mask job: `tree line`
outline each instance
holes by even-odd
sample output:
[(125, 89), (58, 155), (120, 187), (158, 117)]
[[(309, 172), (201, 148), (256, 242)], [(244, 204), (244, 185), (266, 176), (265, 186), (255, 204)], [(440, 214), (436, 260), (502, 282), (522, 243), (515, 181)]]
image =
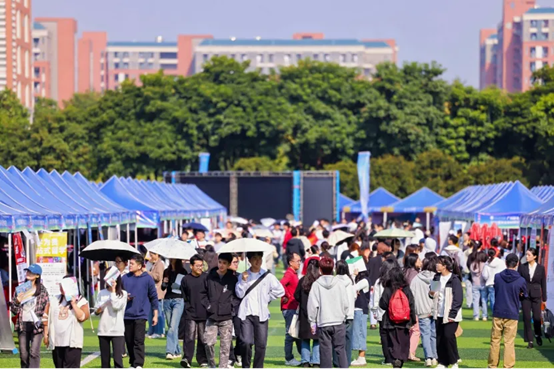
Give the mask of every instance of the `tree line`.
[(535, 73), (536, 86), (526, 93), (509, 94), (495, 87), (481, 91), (457, 81), (450, 83), (442, 78), (445, 69), (435, 63), (405, 63), (402, 67), (390, 63), (378, 64), (374, 78), (370, 81), (359, 77), (356, 70), (333, 64), (307, 60), (268, 75), (248, 70), (248, 62), (241, 63), (225, 57), (216, 57), (205, 66), (203, 72), (189, 77), (166, 76), (161, 73), (140, 76), (140, 81), (125, 81), (120, 89), (103, 93), (77, 94), (60, 109), (53, 100), (41, 99), (37, 100), (32, 124), (26, 110), (11, 91), (0, 91), (0, 165), (75, 171), (79, 171), (92, 180), (105, 180), (112, 175), (159, 179), (165, 170), (198, 170), (198, 152), (211, 152), (210, 170), (341, 170), (343, 194), (357, 198), (358, 194), (355, 159), (358, 151), (371, 151), (372, 188), (382, 186), (399, 196), (406, 196), (424, 185), (447, 197), (467, 185), (499, 182), (518, 179), (528, 185), (554, 184), (554, 70), (547, 67)]

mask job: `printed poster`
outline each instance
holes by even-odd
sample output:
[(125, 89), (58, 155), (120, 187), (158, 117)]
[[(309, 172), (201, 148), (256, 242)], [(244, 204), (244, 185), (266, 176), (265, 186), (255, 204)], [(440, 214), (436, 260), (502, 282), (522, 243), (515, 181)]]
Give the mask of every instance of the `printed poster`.
[(58, 295), (60, 294), (59, 284), (64, 276), (67, 274), (67, 232), (57, 232), (55, 233), (41, 233), (39, 236), (39, 241), (36, 254), (37, 262), (42, 268), (43, 272), (42, 277), (42, 282), (51, 296)]
[(18, 278), (18, 283), (23, 283), (26, 279), (26, 274), (25, 269), (29, 267), (26, 258), (27, 258), (25, 248), (23, 244), (21, 235), (18, 232), (12, 235), (15, 258), (17, 274)]

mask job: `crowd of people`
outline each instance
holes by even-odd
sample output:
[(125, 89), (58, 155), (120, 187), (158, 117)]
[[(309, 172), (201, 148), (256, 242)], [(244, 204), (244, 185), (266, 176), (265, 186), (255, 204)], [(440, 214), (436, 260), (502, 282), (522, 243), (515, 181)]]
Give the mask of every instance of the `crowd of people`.
[[(198, 253), (188, 260), (165, 260), (155, 253), (137, 254), (127, 260), (119, 255), (114, 262), (121, 275), (103, 286), (92, 306), (78, 293), (78, 281), (69, 274), (61, 282), (59, 295), (49, 296), (41, 281), (42, 269), (34, 263), (26, 271), (32, 294), (16, 294), (9, 307), (18, 320), (15, 326), (19, 339), (21, 367), (40, 367), (41, 341), (51, 349), (55, 366), (61, 368), (80, 367), (84, 337), (83, 323), (93, 314), (99, 317), (97, 333), (102, 367), (123, 367), (126, 356), (132, 368), (142, 368), (145, 363), (147, 338), (166, 338), (166, 360), (180, 360), (181, 367), (192, 368), (194, 358), (201, 367), (244, 367), (263, 368), (268, 340), (271, 302), (279, 299), (285, 324), (284, 365), (294, 367), (333, 367), (366, 366), (367, 330), (379, 330), (384, 365), (400, 368), (408, 361), (422, 362), (426, 367), (457, 368), (461, 360), (456, 339), (464, 332), (461, 326), (465, 286), (467, 306), (473, 309), (474, 320), (489, 320), (489, 306), (492, 313), (491, 345), (488, 365), (493, 368), (499, 365), (500, 341), (504, 339), (504, 367), (515, 366), (514, 342), (521, 308), (525, 327), (524, 338), (530, 349), (535, 343), (541, 347), (541, 304), (546, 301), (546, 279), (544, 267), (538, 263), (538, 250), (530, 247), (524, 255), (493, 239), (488, 246), (471, 238), (471, 234), (449, 235), (447, 247), (438, 250), (436, 239), (417, 222), (402, 225), (417, 237), (405, 240), (373, 238), (382, 226), (363, 223), (333, 224), (323, 219), (307, 229), (298, 224), (276, 223), (272, 228), (272, 236), (259, 236), (251, 225), (239, 228), (230, 223), (207, 240), (205, 232), (191, 229), (183, 233), (183, 240), (196, 239)], [(271, 252), (217, 253), (225, 243), (241, 237), (258, 237), (273, 247)], [(332, 233), (340, 230), (352, 232), (337, 242)], [(274, 266), (283, 262), (284, 272), (278, 279)], [(424, 357), (415, 355), (421, 340)], [(219, 357), (217, 361), (215, 347), (219, 336)]]

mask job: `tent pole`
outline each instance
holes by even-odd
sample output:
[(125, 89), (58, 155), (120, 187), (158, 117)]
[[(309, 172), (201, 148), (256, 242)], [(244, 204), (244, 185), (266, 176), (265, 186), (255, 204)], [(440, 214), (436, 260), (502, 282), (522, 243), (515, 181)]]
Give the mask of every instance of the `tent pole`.
[(426, 230), (429, 231), (430, 229), (430, 214), (428, 211), (426, 214)]
[(31, 260), (30, 249), (30, 237), (27, 236), (26, 239), (26, 260), (28, 265), (30, 265), (32, 264)]
[(8, 291), (9, 297), (9, 302), (13, 301), (12, 300), (12, 266), (13, 268), (12, 261), (12, 234), (8, 232), (8, 255), (9, 273), (8, 280), (9, 280), (8, 284), (9, 288), (9, 293)]
[(138, 248), (138, 223), (135, 223), (135, 248), (139, 249)]
[(386, 229), (387, 227), (387, 212), (384, 212), (383, 215), (383, 228)]
[(78, 253), (79, 251), (77, 247), (77, 229), (78, 229), (77, 227), (74, 231), (73, 229), (73, 246), (74, 250), (73, 259), (73, 274), (76, 278), (77, 277), (77, 273), (76, 271), (77, 267), (77, 263)]
[(130, 246), (131, 241), (130, 243), (130, 223), (127, 223), (126, 228), (126, 236), (127, 242)]
[[(81, 265), (81, 259), (78, 255), (77, 257), (77, 264), (79, 280), (79, 289), (82, 293), (83, 289)], [(77, 249), (80, 253), (80, 235), (79, 228), (77, 228), (77, 237), (76, 235), (77, 243)]]

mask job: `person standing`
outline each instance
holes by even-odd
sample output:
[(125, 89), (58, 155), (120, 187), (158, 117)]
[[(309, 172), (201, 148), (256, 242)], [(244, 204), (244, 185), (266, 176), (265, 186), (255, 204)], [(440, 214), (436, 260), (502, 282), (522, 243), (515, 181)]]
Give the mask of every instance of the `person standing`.
[[(87, 320), (90, 316), (89, 306), (88, 301), (83, 297), (80, 298), (76, 278), (67, 276), (62, 279), (60, 286), (60, 295), (50, 297), (50, 302), (45, 313), (48, 315), (48, 331), (44, 336), (44, 342), (52, 351), (53, 360), (56, 368), (80, 368), (82, 350), (84, 342), (84, 331), (82, 323)], [(63, 285), (66, 285), (68, 291), (65, 291)], [(70, 294), (73, 290), (77, 292), (74, 294)]]
[(176, 359), (181, 357), (181, 349), (179, 343), (179, 325), (184, 308), (184, 302), (182, 292), (180, 286), (182, 280), (187, 274), (183, 266), (182, 260), (170, 259), (170, 264), (164, 272), (161, 288), (165, 293), (163, 306), (164, 314), (167, 324), (166, 359), (171, 360)]
[(478, 250), (475, 244), (474, 251), (468, 256), (468, 266), (471, 274), (473, 301), (472, 305), (473, 307), (473, 317), (475, 321), (479, 321), (480, 317), (480, 309), (482, 312), (482, 317), (484, 321), (487, 321), (488, 315), (487, 303), (486, 284), (482, 277), (482, 272), (485, 266), (487, 259), (487, 255), (483, 252)]
[[(527, 263), (519, 266), (518, 270), (520, 274), (525, 280), (527, 284), (528, 297), (522, 301), (522, 305), (524, 326), (524, 339), (528, 344), (528, 348), (533, 348), (534, 338), (538, 346), (542, 346), (541, 313), (541, 302), (546, 302), (547, 298), (546, 277), (545, 268), (538, 263), (538, 250), (535, 248), (530, 248), (526, 253)], [(532, 326), (531, 319), (533, 319), (534, 331)]]
[(300, 256), (301, 260), (304, 260), (305, 256), (305, 247), (303, 242), (299, 237), (299, 230), (296, 228), (292, 228), (289, 234), (293, 237), (286, 244), (286, 260), (288, 261), (290, 255), (297, 254)]
[(124, 315), (125, 339), (131, 367), (137, 368), (143, 367), (145, 358), (145, 346), (146, 322), (151, 311), (153, 311), (152, 325), (158, 324), (158, 299), (155, 282), (149, 274), (143, 271), (144, 265), (144, 256), (137, 254), (132, 256), (129, 262), (129, 273), (122, 277), (123, 286), (127, 293), (128, 300)]
[(251, 265), (249, 269), (242, 273), (236, 286), (236, 293), (238, 298), (242, 299), (238, 311), (238, 316), (241, 320), (241, 340), (243, 344), (242, 365), (243, 368), (250, 368), (252, 359), (252, 346), (255, 345), (255, 354), (253, 364), (255, 368), (263, 368), (268, 336), (268, 324), (270, 316), (268, 306), (270, 302), (283, 296), (285, 292), (283, 287), (277, 278), (267, 271), (261, 269), (263, 261), (263, 252), (247, 252), (247, 258)]
[(11, 313), (18, 316), (14, 328), (18, 335), (21, 368), (40, 368), (40, 353), (41, 343), (43, 336), (48, 330), (48, 321), (45, 312), (48, 309), (49, 299), (48, 291), (41, 282), (42, 268), (37, 264), (33, 264), (25, 269), (27, 282), (31, 282), (31, 288), (29, 292), (30, 297), (25, 297), (24, 293), (16, 294), (10, 304)]
[(207, 359), (204, 341), (204, 335), (207, 317), (207, 312), (202, 299), (206, 292), (206, 273), (202, 273), (203, 267), (203, 259), (197, 254), (190, 258), (191, 273), (186, 275), (181, 282), (181, 288), (185, 304), (185, 336), (183, 342), (183, 357), (181, 361), (181, 366), (185, 368), (191, 368), (195, 347), (195, 341), (198, 340), (198, 345), (196, 353), (196, 360), (200, 366), (207, 367)]
[(111, 354), (111, 345), (113, 348), (113, 359), (115, 368), (123, 368), (123, 355), (125, 344), (124, 331), (125, 333), (124, 320), (125, 309), (127, 304), (127, 292), (122, 289), (122, 281), (120, 275), (116, 280), (110, 281), (111, 285), (107, 284), (106, 289), (101, 290), (98, 295), (95, 314), (100, 316), (99, 324), (97, 330), (99, 341), (101, 361), (102, 368), (110, 368)]
[(357, 296), (354, 305), (354, 316), (352, 334), (352, 343), (351, 345), (352, 351), (358, 351), (359, 353), (358, 358), (350, 363), (353, 366), (364, 366), (367, 364), (365, 356), (367, 349), (367, 330), (370, 299), (370, 292), (368, 278), (369, 275), (367, 271), (358, 272), (357, 270), (354, 270), (355, 280), (356, 283), (354, 287)]
[(219, 368), (227, 368), (229, 365), (229, 355), (232, 338), (233, 323), (232, 319), (235, 309), (239, 302), (236, 296), (235, 291), (237, 279), (234, 275), (233, 271), (229, 269), (233, 259), (232, 253), (223, 253), (218, 256), (218, 267), (211, 270), (206, 277), (206, 286), (204, 290), (203, 303), (208, 313), (208, 317), (204, 336), (209, 368), (215, 368), (215, 345), (219, 334), (220, 339)]
[(495, 275), (503, 271), (506, 267), (504, 262), (496, 256), (497, 252), (494, 248), (490, 248), (488, 251), (489, 258), (483, 269), (482, 274), (483, 280), (485, 281), (486, 291), (486, 295), (488, 300), (490, 304), (491, 311), (494, 311), (495, 300), (495, 296), (494, 287)]
[[(308, 304), (309, 294), (313, 285), (320, 275), (319, 266), (319, 259), (315, 258), (310, 258), (305, 269), (306, 273), (304, 277), (300, 279), (294, 295), (295, 299), (299, 304), (299, 310), (298, 314), (299, 324), (299, 338), (301, 341), (301, 365), (304, 367), (319, 366), (320, 364), (319, 338), (316, 333), (312, 334), (311, 326), (308, 317)], [(313, 343), (310, 349), (310, 339)]]
[(163, 300), (165, 295), (165, 291), (161, 288), (165, 266), (163, 261), (159, 255), (155, 253), (150, 252), (150, 262), (152, 266), (149, 272), (148, 272), (155, 282), (158, 299), (159, 312), (158, 315), (158, 324), (154, 326), (152, 323), (153, 313), (151, 312), (149, 316), (149, 326), (147, 336), (149, 338), (164, 338), (164, 327)]
[(338, 278), (333, 276), (334, 261), (330, 258), (324, 256), (319, 263), (321, 276), (313, 283), (308, 300), (308, 316), (313, 336), (317, 333), (320, 343), (320, 364), (322, 368), (333, 368), (333, 351), (336, 355), (338, 360), (338, 367), (343, 368), (349, 367), (346, 355), (346, 333), (345, 322), (348, 316), (351, 303), (344, 287), (344, 282)]
[[(354, 286), (353, 278), (350, 276), (348, 264), (343, 259), (336, 262), (336, 277), (343, 283), (343, 287), (348, 297), (348, 312), (345, 324), (345, 350), (348, 364), (352, 363), (352, 346), (353, 324), (355, 309), (355, 303), (357, 292)], [(338, 358), (335, 354), (334, 361), (338, 366)]]
[[(416, 253), (408, 253), (405, 255), (404, 268), (404, 275), (406, 279), (407, 285), (409, 286), (413, 280), (417, 276), (422, 265), (422, 261)], [(410, 338), (410, 354), (408, 360), (417, 362), (421, 361), (416, 355), (416, 351), (419, 344), (420, 334), (420, 330), (418, 322), (417, 322), (411, 326), (409, 334)], [(410, 245), (406, 248), (409, 249)]]
[(298, 302), (294, 296), (299, 282), (298, 275), (298, 271), (300, 267), (301, 259), (299, 255), (295, 253), (287, 256), (288, 268), (281, 280), (281, 284), (284, 288), (285, 294), (281, 299), (281, 309), (285, 322), (285, 344), (284, 348), (285, 354), (285, 365), (290, 366), (298, 366), (301, 364), (295, 358), (293, 354), (293, 347), (295, 340), (299, 352), (300, 350), (300, 345), (299, 341), (290, 336), (288, 332), (293, 318), (299, 306)]
[[(242, 365), (242, 360), (241, 353), (243, 345), (240, 339), (240, 327), (241, 321), (237, 315), (236, 308), (233, 318), (233, 322), (234, 334), (236, 341), (234, 348), (232, 341), (230, 347), (229, 366), (234, 366), (235, 362), (240, 368)], [(237, 278), (237, 270), (239, 262), (239, 258), (238, 254), (232, 253), (232, 260), (231, 264), (229, 268), (232, 272), (234, 277)]]
[(438, 291), (431, 290), (429, 294), (435, 301), (435, 319), (437, 322), (437, 340), (438, 356), (438, 369), (443, 369), (451, 365), (453, 369), (457, 369), (459, 357), (456, 334), (459, 324), (462, 320), (463, 289), (461, 283), (459, 267), (449, 256), (440, 256), (436, 268), (437, 274), (434, 278), (434, 282), (438, 285)]
[(514, 341), (517, 333), (519, 314), (519, 306), (522, 299), (527, 298), (527, 284), (525, 280), (517, 271), (519, 259), (515, 254), (509, 254), (506, 258), (506, 265), (507, 269), (495, 276), (495, 290), (496, 300), (495, 309), (493, 312), (493, 322), (491, 334), (491, 343), (488, 364), (488, 368), (497, 368), (500, 360), (500, 344), (503, 337), (504, 340), (504, 368), (513, 368), (516, 362)]

